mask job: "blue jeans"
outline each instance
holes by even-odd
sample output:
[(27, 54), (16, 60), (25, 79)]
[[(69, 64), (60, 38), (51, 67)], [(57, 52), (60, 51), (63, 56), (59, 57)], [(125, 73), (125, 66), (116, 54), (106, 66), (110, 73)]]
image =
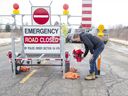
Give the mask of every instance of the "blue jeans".
[(103, 44), (102, 42), (98, 44), (98, 46), (94, 51), (94, 53), (90, 61), (90, 73), (95, 72), (96, 76), (98, 73), (97, 66), (96, 65), (96, 61), (99, 55), (100, 55), (104, 48), (104, 42)]

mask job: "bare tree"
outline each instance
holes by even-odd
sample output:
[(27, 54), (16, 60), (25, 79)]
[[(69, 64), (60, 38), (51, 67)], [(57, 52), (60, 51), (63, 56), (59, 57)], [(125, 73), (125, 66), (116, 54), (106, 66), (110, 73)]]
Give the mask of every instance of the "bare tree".
[(6, 24), (5, 28), (5, 32), (11, 32), (11, 26), (8, 24)]
[(128, 40), (128, 26), (117, 25), (117, 26), (110, 29), (110, 38), (115, 38), (123, 40)]

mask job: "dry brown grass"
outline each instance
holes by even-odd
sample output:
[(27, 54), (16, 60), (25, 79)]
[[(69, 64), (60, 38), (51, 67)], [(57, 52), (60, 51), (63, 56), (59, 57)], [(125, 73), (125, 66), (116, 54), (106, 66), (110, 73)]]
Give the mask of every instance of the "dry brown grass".
[[(11, 38), (11, 34), (12, 36), (11, 32), (0, 32), (0, 38)], [(16, 37), (20, 37), (21, 35), (21, 33), (15, 33), (14, 37), (15, 36)]]

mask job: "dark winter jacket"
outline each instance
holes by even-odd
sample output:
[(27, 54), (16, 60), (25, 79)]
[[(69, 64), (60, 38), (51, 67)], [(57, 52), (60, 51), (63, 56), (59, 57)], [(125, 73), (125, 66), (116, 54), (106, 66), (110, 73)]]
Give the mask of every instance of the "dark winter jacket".
[(89, 50), (90, 50), (90, 53), (93, 54), (95, 49), (99, 47), (99, 44), (104, 44), (102, 40), (99, 40), (101, 39), (96, 36), (94, 36), (91, 34), (86, 33), (82, 32), (80, 35), (80, 38), (84, 45), (85, 45), (85, 50), (86, 48), (85, 52), (84, 57), (87, 55)]

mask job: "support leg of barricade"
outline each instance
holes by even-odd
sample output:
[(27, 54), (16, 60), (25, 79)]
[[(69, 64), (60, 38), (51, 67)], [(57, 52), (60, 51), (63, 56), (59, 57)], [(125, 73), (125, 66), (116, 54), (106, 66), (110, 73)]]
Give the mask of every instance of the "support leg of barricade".
[(60, 43), (61, 47), (61, 57), (63, 61), (62, 60), (63, 63), (63, 67), (62, 65), (63, 69), (63, 79), (66, 79), (64, 78), (65, 70), (65, 41), (64, 36), (61, 32), (61, 45)]
[(16, 74), (16, 70), (15, 57), (16, 59), (15, 52), (15, 39), (14, 34), (15, 36), (14, 31), (16, 27), (16, 20), (15, 15), (12, 15), (12, 16), (14, 19), (14, 30), (12, 32), (12, 60), (13, 68), (14, 72), (13, 72), (15, 76)]
[(61, 59), (61, 72), (63, 72), (63, 59)]
[(20, 72), (20, 70), (19, 70), (21, 66), (18, 66), (18, 64), (22, 64), (21, 61), (15, 61), (15, 70), (16, 74), (19, 74)]
[(65, 79), (64, 75), (65, 73), (65, 60), (63, 60), (63, 79)]
[(65, 52), (65, 57), (64, 64), (64, 68), (63, 72), (64, 70), (63, 75), (64, 80), (65, 79), (64, 74), (68, 72), (69, 72), (70, 68), (70, 64), (69, 53), (67, 52)]
[(69, 72), (70, 66), (70, 62), (69, 59), (70, 61), (69, 56), (69, 52), (67, 50), (65, 53), (65, 73), (68, 72)]
[(10, 60), (11, 68), (12, 74), (14, 72), (12, 60), (11, 62)]
[(68, 72), (69, 72), (70, 68), (70, 62), (67, 60), (65, 60), (65, 73)]
[(12, 61), (13, 73), (16, 74), (16, 70), (15, 57), (15, 40), (13, 36), (12, 38)]
[(23, 25), (24, 27), (23, 21), (24, 15), (20, 15), (23, 17), (21, 17), (22, 25), (22, 30), (21, 43), (22, 43), (21, 46), (22, 44), (21, 56), (24, 57), (25, 57), (24, 46), (24, 42), (23, 29)]
[[(16, 63), (15, 64), (15, 68), (16, 74), (19, 74), (20, 72), (20, 70), (18, 70), (18, 67)], [(19, 67), (20, 67), (20, 66), (19, 65)]]

